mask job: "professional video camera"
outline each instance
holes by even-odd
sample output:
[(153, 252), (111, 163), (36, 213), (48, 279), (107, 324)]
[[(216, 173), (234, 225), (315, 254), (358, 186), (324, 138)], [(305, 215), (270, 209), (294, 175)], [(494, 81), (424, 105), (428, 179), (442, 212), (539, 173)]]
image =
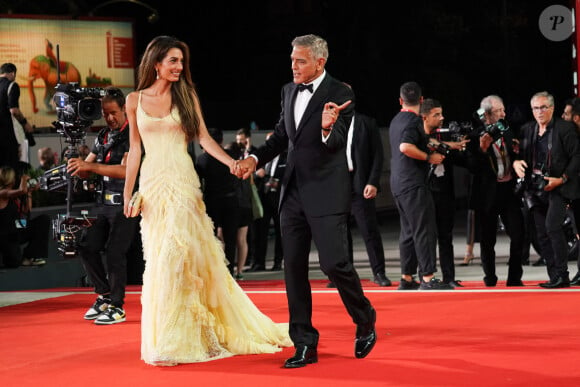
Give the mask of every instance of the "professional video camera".
[(58, 132), (70, 138), (82, 140), (85, 136), (85, 129), (91, 125), (93, 121), (102, 118), (100, 98), (105, 95), (105, 91), (100, 88), (81, 88), (75, 81), (67, 84), (56, 84), (56, 91), (53, 98), (53, 102), (55, 103), (58, 121), (52, 122)]
[[(65, 155), (66, 159), (78, 156), (78, 145), (85, 139), (86, 129), (92, 125), (94, 121), (102, 117), (100, 97), (105, 96), (105, 90), (98, 88), (82, 88), (75, 82), (64, 84), (60, 83), (60, 69), (57, 69), (58, 79), (55, 87), (56, 91), (53, 100), (56, 108), (57, 120), (53, 124), (59, 134), (65, 136), (65, 141), (68, 145)], [(66, 195), (67, 214), (58, 214), (52, 223), (53, 237), (57, 242), (59, 251), (66, 257), (73, 257), (77, 255), (78, 240), (83, 228), (90, 227), (97, 218), (88, 216), (88, 212), (83, 211), (78, 215), (71, 214), (72, 206), (73, 180), (78, 183), (79, 179), (74, 179), (67, 171), (67, 165), (63, 164), (46, 172), (40, 179), (41, 189), (50, 190), (55, 190), (66, 186), (67, 197)], [(60, 63), (59, 56), (59, 46), (56, 45), (57, 63)]]
[(450, 141), (457, 142), (462, 140), (466, 136), (470, 135), (473, 130), (473, 126), (471, 122), (464, 122), (450, 121), (448, 127), (437, 128), (434, 132), (430, 133), (432, 137), (436, 138), (440, 141)]
[(484, 109), (480, 108), (475, 112), (474, 116), (483, 123), (483, 128), (481, 132), (480, 131), (480, 136), (486, 133), (490, 135), (493, 139), (495, 141), (499, 140), (503, 136), (504, 132), (508, 130), (509, 126), (506, 120), (502, 119), (498, 120), (495, 124), (484, 124), (485, 120)]

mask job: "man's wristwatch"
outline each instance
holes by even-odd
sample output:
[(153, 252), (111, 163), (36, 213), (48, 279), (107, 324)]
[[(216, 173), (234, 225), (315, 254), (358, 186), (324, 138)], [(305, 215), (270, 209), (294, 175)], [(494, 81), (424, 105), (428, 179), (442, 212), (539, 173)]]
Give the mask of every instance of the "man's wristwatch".
[(568, 180), (568, 176), (565, 174), (564, 173), (561, 177), (562, 181), (562, 184), (565, 184)]

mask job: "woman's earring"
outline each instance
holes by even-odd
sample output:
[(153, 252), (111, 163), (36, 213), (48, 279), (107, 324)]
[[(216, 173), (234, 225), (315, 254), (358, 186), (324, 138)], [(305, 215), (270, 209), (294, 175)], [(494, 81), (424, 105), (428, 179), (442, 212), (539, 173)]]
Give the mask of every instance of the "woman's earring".
[(160, 79), (159, 78), (158, 69), (155, 69), (156, 73), (156, 80)]

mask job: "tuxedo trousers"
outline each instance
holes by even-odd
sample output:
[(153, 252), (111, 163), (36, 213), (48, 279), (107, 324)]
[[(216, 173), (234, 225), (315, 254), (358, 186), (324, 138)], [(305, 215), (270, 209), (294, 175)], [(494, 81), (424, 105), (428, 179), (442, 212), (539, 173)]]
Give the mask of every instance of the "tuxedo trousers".
[(347, 224), (349, 215), (347, 212), (322, 216), (313, 216), (305, 212), (299, 187), (292, 180), (286, 189), (280, 212), (282, 240), (284, 255), (284, 270), (289, 311), (289, 334), (295, 345), (305, 345), (317, 347), (319, 334), (312, 322), (312, 297), (309, 279), (309, 258), (312, 240), (318, 251), (320, 268), (336, 286), (342, 301), (354, 323), (358, 325), (367, 324), (371, 318), (371, 305), (363, 292), (358, 274), (349, 259), (347, 236)]

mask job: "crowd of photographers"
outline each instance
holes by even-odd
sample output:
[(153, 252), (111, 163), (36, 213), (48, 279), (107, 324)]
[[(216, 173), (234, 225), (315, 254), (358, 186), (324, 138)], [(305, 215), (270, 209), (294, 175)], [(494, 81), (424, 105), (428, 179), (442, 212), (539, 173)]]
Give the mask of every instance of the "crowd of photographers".
[[(546, 264), (548, 281), (538, 284), (544, 288), (562, 288), (580, 284), (578, 271), (571, 280), (568, 265), (571, 249), (577, 242), (577, 225), (580, 220), (580, 144), (580, 99), (569, 100), (561, 118), (555, 114), (554, 97), (547, 92), (537, 92), (531, 99), (530, 104), (534, 119), (518, 128), (511, 128), (506, 120), (505, 105), (498, 95), (484, 97), (472, 123), (451, 123), (448, 128), (425, 131), (432, 139), (430, 146), (431, 151), (443, 154), (457, 165), (468, 168), (471, 178), (469, 203), (471, 208), (475, 212), (480, 245), (484, 284), (489, 287), (497, 286), (498, 278), (496, 274), (495, 251), (499, 219), (510, 239), (506, 286), (522, 286), (523, 264), (530, 241), (535, 241), (534, 246)], [(438, 231), (441, 266), (445, 282), (460, 286), (454, 279), (447, 259), (449, 243), (445, 239), (453, 225), (446, 224), (438, 217)], [(432, 165), (428, 178), (437, 204), (444, 205), (439, 187), (433, 183), (441, 178), (445, 163), (436, 166)], [(457, 150), (452, 146), (461, 139), (469, 139), (465, 148)], [(527, 214), (530, 224), (524, 223), (524, 214)], [(445, 211), (438, 211), (436, 215), (444, 216)], [(424, 115), (429, 113), (429, 109), (421, 109)], [(432, 100), (426, 100), (428, 105), (432, 106)]]

